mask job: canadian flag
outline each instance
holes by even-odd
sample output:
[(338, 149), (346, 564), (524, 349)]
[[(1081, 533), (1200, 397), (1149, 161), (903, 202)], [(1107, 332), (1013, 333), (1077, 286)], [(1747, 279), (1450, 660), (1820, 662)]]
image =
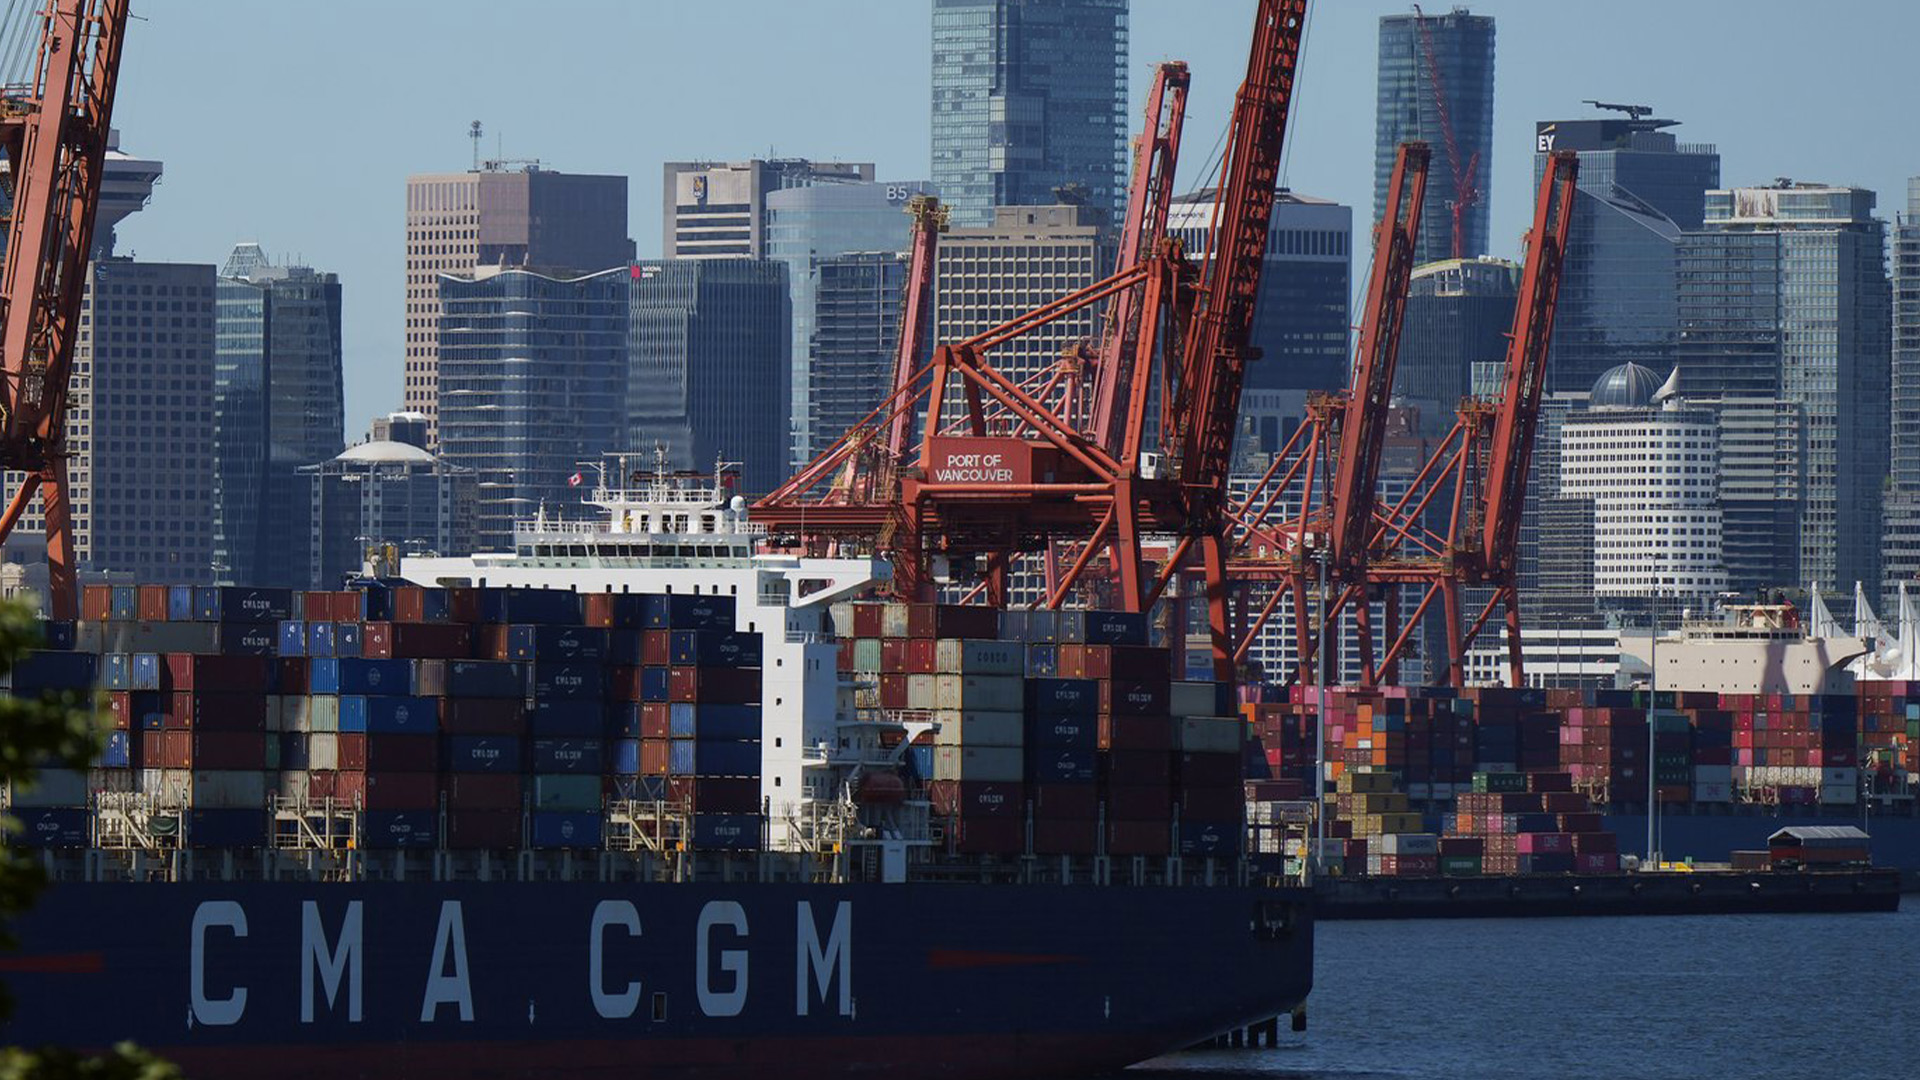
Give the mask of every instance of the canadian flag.
[(583, 473), (577, 472), (570, 476), (568, 482), (570, 486), (577, 487), (581, 485), (584, 481)]

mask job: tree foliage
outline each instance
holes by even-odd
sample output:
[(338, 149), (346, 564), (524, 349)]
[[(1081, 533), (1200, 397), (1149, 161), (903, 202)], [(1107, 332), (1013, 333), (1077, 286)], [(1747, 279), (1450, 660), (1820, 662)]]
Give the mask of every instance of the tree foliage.
[[(30, 786), (41, 768), (86, 769), (103, 749), (109, 726), (96, 701), (80, 693), (50, 694), (31, 700), (0, 692), (0, 783), (13, 789)], [(131, 1044), (121, 1044), (104, 1056), (92, 1057), (65, 1049), (0, 1049), (0, 1080), (172, 1080), (180, 1076), (178, 1069)], [(9, 931), (9, 921), (29, 908), (45, 884), (43, 869), (30, 853), (9, 842), (0, 847), (0, 950), (17, 946)], [(10, 672), (27, 654), (44, 643), (35, 613), (21, 602), (0, 600), (0, 673)], [(0, 814), (0, 835), (17, 830), (18, 821)], [(11, 998), (0, 985), (0, 1020), (10, 1012)]]

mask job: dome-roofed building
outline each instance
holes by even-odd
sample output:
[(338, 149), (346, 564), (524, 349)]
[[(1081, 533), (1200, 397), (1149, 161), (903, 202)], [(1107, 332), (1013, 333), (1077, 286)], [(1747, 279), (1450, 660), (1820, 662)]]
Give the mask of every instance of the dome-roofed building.
[(1628, 362), (1609, 369), (1595, 382), (1591, 392), (1589, 410), (1637, 409), (1651, 406), (1666, 380), (1654, 371), (1642, 365)]
[(476, 476), (472, 470), (449, 464), (416, 443), (425, 437), (425, 423), (411, 423), (404, 413), (375, 420), (371, 439), (350, 447), (328, 461), (303, 468), (312, 519), (308, 572), (315, 587), (336, 587), (344, 577), (360, 572), (370, 550), (392, 548), (397, 554), (465, 554), (472, 550)]

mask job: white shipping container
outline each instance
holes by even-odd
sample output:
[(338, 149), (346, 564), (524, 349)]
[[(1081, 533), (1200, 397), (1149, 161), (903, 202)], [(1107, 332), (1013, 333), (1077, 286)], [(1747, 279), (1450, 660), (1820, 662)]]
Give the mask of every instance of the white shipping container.
[(934, 707), (943, 710), (1022, 711), (1024, 707), (1024, 679), (1014, 676), (964, 675), (943, 674), (934, 677), (936, 686)]
[(1174, 717), (1198, 716), (1210, 716), (1216, 714), (1217, 695), (1215, 682), (1185, 681), (1173, 681), (1169, 696), (1169, 709)]
[(332, 771), (339, 769), (338, 735), (334, 733), (313, 733), (308, 736), (308, 768), (315, 771)]
[(158, 770), (143, 770), (140, 791), (153, 796), (164, 805), (181, 806), (187, 804), (193, 787), (193, 772), (181, 769), (162, 769)]
[(324, 732), (337, 733), (339, 729), (339, 697), (328, 695), (318, 695), (307, 698), (309, 730), (313, 732)]
[(89, 771), (88, 785), (92, 792), (128, 793), (136, 790), (137, 774), (134, 770), (123, 768), (96, 768)]
[(828, 610), (835, 637), (848, 638), (854, 637), (854, 605), (849, 600), (832, 604)]
[(1694, 784), (1696, 788), (1704, 785), (1731, 785), (1733, 778), (1733, 766), (1704, 765), (1694, 767)]
[(1003, 641), (960, 639), (942, 639), (936, 642), (936, 667), (938, 672), (945, 674), (966, 674), (1022, 676), (1025, 669), (1025, 650), (1017, 637)]
[(87, 806), (89, 799), (88, 773), (84, 770), (42, 769), (31, 786), (16, 785), (11, 790), (11, 805), (22, 808), (75, 807)]
[(1849, 787), (1858, 787), (1858, 770), (1854, 768), (1846, 768), (1831, 767), (1823, 769), (1822, 786)]
[(1238, 752), (1242, 747), (1246, 726), (1239, 718), (1203, 716), (1199, 717), (1183, 717), (1176, 721), (1177, 749), (1188, 752)]
[(311, 703), (312, 699), (308, 697), (288, 695), (281, 697), (281, 722), (283, 731), (304, 733), (312, 731)]
[(908, 634), (908, 605), (900, 602), (889, 602), (883, 605), (882, 614), (882, 636), (890, 638), (906, 638)]
[(1858, 801), (1858, 788), (1854, 785), (1826, 785), (1821, 788), (1820, 800), (1822, 805), (1855, 805)]
[(1022, 747), (1024, 743), (1024, 713), (1010, 711), (942, 710), (935, 713), (935, 722), (940, 726), (935, 736), (936, 746)]
[(1438, 839), (1436, 835), (1423, 833), (1382, 834), (1379, 840), (1379, 846), (1382, 854), (1422, 856), (1438, 854)]
[(274, 774), (273, 793), (288, 799), (301, 800), (306, 798), (309, 790), (309, 774), (304, 771), (283, 771)]
[(995, 747), (935, 746), (935, 779), (946, 780), (1016, 783), (1024, 779), (1024, 755), (1021, 749)]
[(855, 638), (853, 650), (853, 670), (862, 673), (879, 673), (882, 669), (882, 641), (877, 638)]
[(200, 770), (191, 773), (192, 781), (190, 804), (197, 808), (220, 809), (244, 809), (263, 808), (267, 801), (266, 773), (259, 771), (225, 770)]
[(936, 703), (936, 676), (929, 674), (913, 674), (907, 676), (907, 708), (915, 710), (932, 710), (939, 707)]

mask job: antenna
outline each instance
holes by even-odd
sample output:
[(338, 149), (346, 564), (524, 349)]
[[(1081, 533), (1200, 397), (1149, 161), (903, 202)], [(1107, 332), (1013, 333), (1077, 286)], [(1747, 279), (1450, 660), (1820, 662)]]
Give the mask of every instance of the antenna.
[(472, 171), (478, 172), (480, 168), (480, 141), (483, 135), (482, 122), (476, 119), (470, 123), (469, 136), (472, 143)]
[(1614, 111), (1625, 113), (1632, 120), (1638, 120), (1652, 115), (1654, 109), (1649, 105), (1608, 103), (1592, 99), (1585, 99), (1583, 103), (1591, 105), (1598, 109)]

